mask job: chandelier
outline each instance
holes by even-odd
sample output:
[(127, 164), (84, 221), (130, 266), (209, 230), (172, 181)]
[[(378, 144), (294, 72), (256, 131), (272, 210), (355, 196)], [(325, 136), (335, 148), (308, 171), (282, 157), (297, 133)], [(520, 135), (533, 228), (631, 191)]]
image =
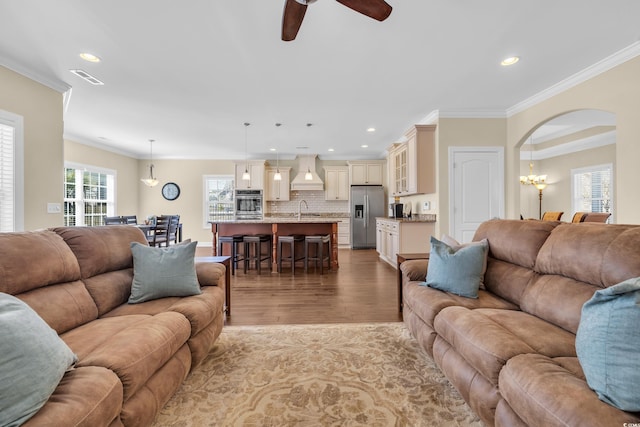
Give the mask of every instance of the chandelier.
[(519, 180), (521, 184), (526, 185), (533, 185), (540, 191), (547, 187), (546, 183), (547, 175), (537, 175), (533, 173), (533, 161), (532, 157), (533, 153), (533, 148), (532, 139), (530, 139), (529, 144), (530, 148), (529, 150), (530, 154), (529, 169), (529, 175), (524, 176), (520, 176)]

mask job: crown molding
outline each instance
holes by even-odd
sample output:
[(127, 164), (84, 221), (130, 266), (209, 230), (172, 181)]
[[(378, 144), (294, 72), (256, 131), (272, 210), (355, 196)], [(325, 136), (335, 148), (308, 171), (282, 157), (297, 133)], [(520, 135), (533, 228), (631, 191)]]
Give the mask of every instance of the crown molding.
[(506, 116), (510, 117), (534, 106), (574, 87), (640, 55), (640, 41), (637, 41), (602, 60), (586, 68), (563, 80), (523, 101), (511, 107), (506, 110)]
[(105, 142), (97, 142), (75, 135), (65, 132), (63, 135), (63, 139), (75, 143), (99, 149), (105, 151), (124, 156), (139, 160), (143, 159), (145, 158), (141, 157), (136, 153), (132, 151), (124, 150), (116, 148), (106, 144)]
[(582, 139), (569, 142), (540, 150), (536, 150), (532, 153), (528, 150), (520, 150), (520, 160), (526, 161), (530, 160), (542, 160), (563, 155), (571, 154), (577, 152), (614, 144), (616, 143), (616, 130), (595, 135)]
[(62, 80), (54, 79), (35, 73), (7, 58), (0, 56), (0, 65), (1, 65), (13, 71), (50, 88), (60, 93), (65, 93), (73, 87)]

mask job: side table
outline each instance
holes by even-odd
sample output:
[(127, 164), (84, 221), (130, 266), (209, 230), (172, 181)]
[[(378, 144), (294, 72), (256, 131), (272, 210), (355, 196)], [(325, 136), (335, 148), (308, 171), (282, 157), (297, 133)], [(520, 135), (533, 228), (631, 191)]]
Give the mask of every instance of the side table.
[(231, 315), (231, 296), (230, 287), (231, 269), (230, 256), (206, 256), (202, 257), (194, 257), (195, 262), (215, 262), (220, 263), (224, 265), (226, 270), (225, 273), (225, 304), (224, 311), (228, 317)]
[(429, 259), (429, 253), (397, 253), (397, 279), (398, 295), (398, 299), (399, 311), (401, 312), (403, 311), (402, 286), (402, 272), (400, 268), (401, 265), (404, 261), (418, 259)]

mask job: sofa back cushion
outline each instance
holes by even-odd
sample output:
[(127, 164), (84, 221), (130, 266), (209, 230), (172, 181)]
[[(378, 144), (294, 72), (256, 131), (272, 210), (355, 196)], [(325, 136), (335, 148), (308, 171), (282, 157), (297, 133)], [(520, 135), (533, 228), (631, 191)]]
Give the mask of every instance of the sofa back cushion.
[(606, 288), (633, 277), (640, 277), (640, 253), (637, 249), (640, 245), (640, 226), (630, 225), (616, 225), (593, 223), (565, 223), (555, 228), (540, 250), (534, 268), (538, 275), (525, 291), (521, 305), (521, 309), (553, 323), (575, 334), (579, 324), (582, 306), (599, 289)]
[(0, 291), (16, 296), (25, 302), (59, 334), (97, 318), (97, 308), (89, 293), (80, 280), (80, 269), (74, 254), (59, 235), (48, 230), (29, 232), (0, 233)]
[(61, 236), (76, 256), (80, 268), (81, 278), (98, 308), (99, 316), (126, 302), (130, 293), (133, 276), (133, 260), (130, 247), (131, 242), (138, 242), (147, 245), (145, 235), (135, 226), (116, 225), (114, 226), (84, 227), (62, 227), (53, 229), (57, 234)]
[(472, 240), (479, 241), (486, 238), (489, 243), (489, 255), (484, 282), (486, 289), (503, 298), (515, 304), (520, 305), (524, 291), (528, 285), (535, 277), (534, 268), (538, 252), (558, 223), (552, 222), (513, 220), (491, 220), (483, 223), (479, 226)]

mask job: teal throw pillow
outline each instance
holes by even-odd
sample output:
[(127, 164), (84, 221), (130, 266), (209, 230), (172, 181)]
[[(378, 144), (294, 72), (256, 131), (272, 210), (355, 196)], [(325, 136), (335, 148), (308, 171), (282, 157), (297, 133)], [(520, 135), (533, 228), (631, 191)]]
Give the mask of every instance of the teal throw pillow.
[(484, 239), (476, 244), (462, 247), (456, 251), (450, 246), (431, 236), (431, 248), (427, 271), (426, 281), (421, 284), (465, 297), (477, 298), (479, 289), (486, 263), (485, 255), (488, 250), (488, 241)]
[(576, 337), (576, 352), (590, 388), (594, 390), (600, 399), (624, 411), (640, 412), (640, 392), (638, 388), (640, 384), (640, 278), (632, 278), (611, 287), (597, 291), (590, 300), (583, 305), (580, 321)]
[(75, 355), (53, 329), (30, 307), (14, 296), (0, 292), (0, 426), (21, 425), (34, 415), (47, 401), (53, 393), (66, 372), (76, 361)]
[(130, 297), (127, 303), (134, 304), (165, 297), (180, 297), (201, 294), (201, 290), (196, 274), (194, 259), (197, 241), (166, 247), (151, 247), (135, 242), (130, 243), (133, 257), (134, 274)]

